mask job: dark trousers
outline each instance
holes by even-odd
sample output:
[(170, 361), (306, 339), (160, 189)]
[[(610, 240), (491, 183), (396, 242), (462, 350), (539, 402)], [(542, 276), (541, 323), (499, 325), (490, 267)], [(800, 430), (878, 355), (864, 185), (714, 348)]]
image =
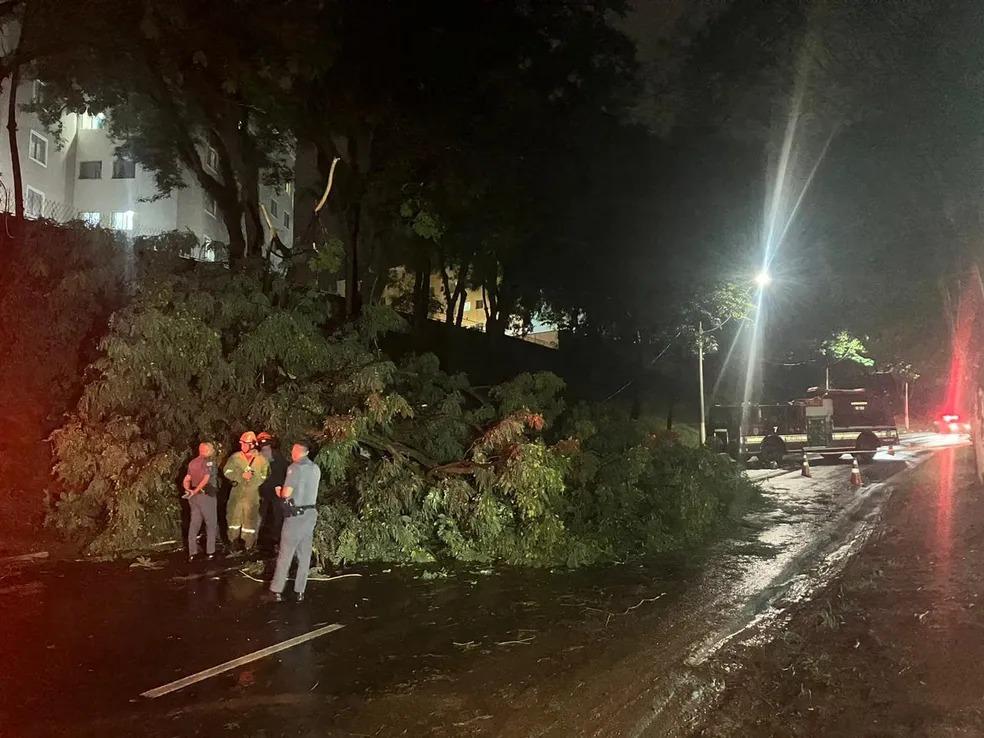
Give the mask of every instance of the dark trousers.
[(197, 539), (203, 522), (206, 528), (206, 551), (209, 555), (215, 553), (218, 529), (217, 510), (217, 502), (215, 497), (202, 492), (191, 497), (188, 501), (190, 509), (190, 520), (188, 532), (188, 545), (189, 555), (195, 555), (199, 552)]
[(260, 493), (260, 523), (258, 545), (262, 548), (272, 551), (279, 541), (284, 521), (283, 512), (283, 503), (276, 495), (276, 490), (261, 488)]

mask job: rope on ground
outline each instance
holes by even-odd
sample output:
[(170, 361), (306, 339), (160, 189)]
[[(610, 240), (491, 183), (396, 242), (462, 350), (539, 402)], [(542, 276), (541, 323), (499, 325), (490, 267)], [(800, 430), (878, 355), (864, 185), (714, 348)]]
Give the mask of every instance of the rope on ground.
[(511, 640), (498, 642), (495, 644), (499, 646), (514, 645), (527, 645), (532, 642), (535, 636), (528, 636), (528, 637), (516, 640)]
[[(362, 577), (362, 574), (354, 573), (348, 573), (350, 574), (345, 574), (328, 577), (317, 575), (309, 576), (307, 581), (331, 581), (339, 579), (354, 577)], [(265, 580), (256, 577), (248, 573), (244, 568), (239, 570), (242, 575), (254, 581), (263, 583)]]
[(609, 612), (605, 625), (608, 626), (612, 618), (618, 615), (627, 615), (632, 611), (640, 607), (644, 604), (658, 600), (665, 596), (665, 591), (655, 597), (645, 598), (635, 605), (631, 606), (621, 613), (615, 613)]

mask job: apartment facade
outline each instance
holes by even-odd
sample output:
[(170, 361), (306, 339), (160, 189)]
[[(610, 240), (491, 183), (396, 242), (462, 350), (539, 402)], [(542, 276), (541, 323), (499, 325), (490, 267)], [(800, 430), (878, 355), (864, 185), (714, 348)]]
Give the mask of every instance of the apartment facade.
[[(228, 233), (213, 200), (189, 172), (184, 177), (185, 186), (163, 197), (159, 196), (153, 173), (116, 153), (116, 144), (108, 134), (105, 115), (68, 113), (63, 118), (60, 138), (49, 131), (34, 114), (20, 109), (16, 115), (18, 148), (24, 192), (25, 212), (28, 217), (42, 217), (61, 222), (81, 220), (94, 227), (112, 228), (133, 237), (158, 234), (169, 231), (191, 231), (203, 245), (202, 258), (215, 258), (208, 245), (211, 241), (228, 242)], [(289, 184), (278, 188), (261, 185), (261, 202), (283, 243), (293, 242), (293, 185)], [(14, 190), (9, 140), (4, 130), (0, 144), (0, 210), (14, 211)], [(33, 80), (23, 82), (18, 89), (18, 103), (25, 104), (44, 93), (43, 82)], [(217, 168), (217, 153), (207, 148), (202, 154), (206, 167)], [(0, 110), (8, 110), (9, 84), (0, 94)], [(272, 235), (264, 223), (268, 238)]]

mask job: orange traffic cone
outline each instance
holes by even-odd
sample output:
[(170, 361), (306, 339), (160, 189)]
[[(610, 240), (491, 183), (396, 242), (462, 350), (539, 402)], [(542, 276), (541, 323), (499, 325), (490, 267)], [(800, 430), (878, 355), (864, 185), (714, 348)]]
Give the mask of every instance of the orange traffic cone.
[(802, 459), (801, 472), (801, 476), (804, 477), (811, 478), (812, 476), (810, 467), (807, 455), (804, 452)]
[(851, 485), (855, 487), (859, 487), (863, 485), (863, 482), (858, 462), (856, 458), (853, 461), (851, 476)]

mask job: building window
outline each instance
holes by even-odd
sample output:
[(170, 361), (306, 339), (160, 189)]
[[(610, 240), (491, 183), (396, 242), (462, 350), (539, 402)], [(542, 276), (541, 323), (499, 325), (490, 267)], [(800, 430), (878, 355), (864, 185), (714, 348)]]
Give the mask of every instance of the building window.
[(290, 196), (292, 193), (293, 187), (292, 182), (287, 182), (284, 186), (284, 190), (286, 195)]
[(135, 178), (135, 161), (129, 158), (117, 156), (114, 160), (113, 165), (113, 179), (131, 179)]
[(475, 308), (476, 310), (480, 309), (484, 309), (484, 300), (480, 299), (477, 299), (475, 303)]
[(270, 213), (271, 217), (275, 218), (279, 216), (279, 209), (278, 204), (276, 200), (270, 200)]
[(213, 173), (217, 174), (219, 166), (219, 156), (217, 150), (211, 146), (208, 146), (206, 152), (205, 167)]
[(290, 214), (285, 210), (283, 214), (283, 219), (284, 227), (289, 229), (291, 223)]
[(79, 175), (79, 179), (101, 179), (102, 173), (102, 160), (97, 160), (95, 161), (86, 161), (80, 162)]
[(98, 212), (81, 212), (79, 218), (80, 220), (90, 227), (99, 227), (101, 220), (101, 214)]
[(471, 302), (469, 301), (465, 301), (463, 307), (463, 312), (467, 312), (471, 311)]
[(217, 216), (217, 204), (215, 199), (208, 193), (204, 193), (204, 208), (206, 213), (213, 218)]
[(128, 232), (133, 230), (134, 220), (134, 211), (116, 211), (112, 213), (112, 218), (111, 227), (115, 230)]
[(45, 83), (40, 80), (34, 80), (32, 92), (32, 103), (39, 103), (43, 100)]
[(84, 130), (95, 130), (104, 128), (106, 119), (105, 115), (102, 113), (98, 113), (94, 115), (87, 112), (80, 116), (80, 127)]
[(27, 185), (25, 199), (25, 216), (31, 218), (40, 218), (43, 213), (45, 198), (44, 193)]
[(32, 130), (30, 133), (29, 150), (29, 156), (31, 160), (43, 166), (47, 167), (47, 160), (48, 142), (47, 138)]

